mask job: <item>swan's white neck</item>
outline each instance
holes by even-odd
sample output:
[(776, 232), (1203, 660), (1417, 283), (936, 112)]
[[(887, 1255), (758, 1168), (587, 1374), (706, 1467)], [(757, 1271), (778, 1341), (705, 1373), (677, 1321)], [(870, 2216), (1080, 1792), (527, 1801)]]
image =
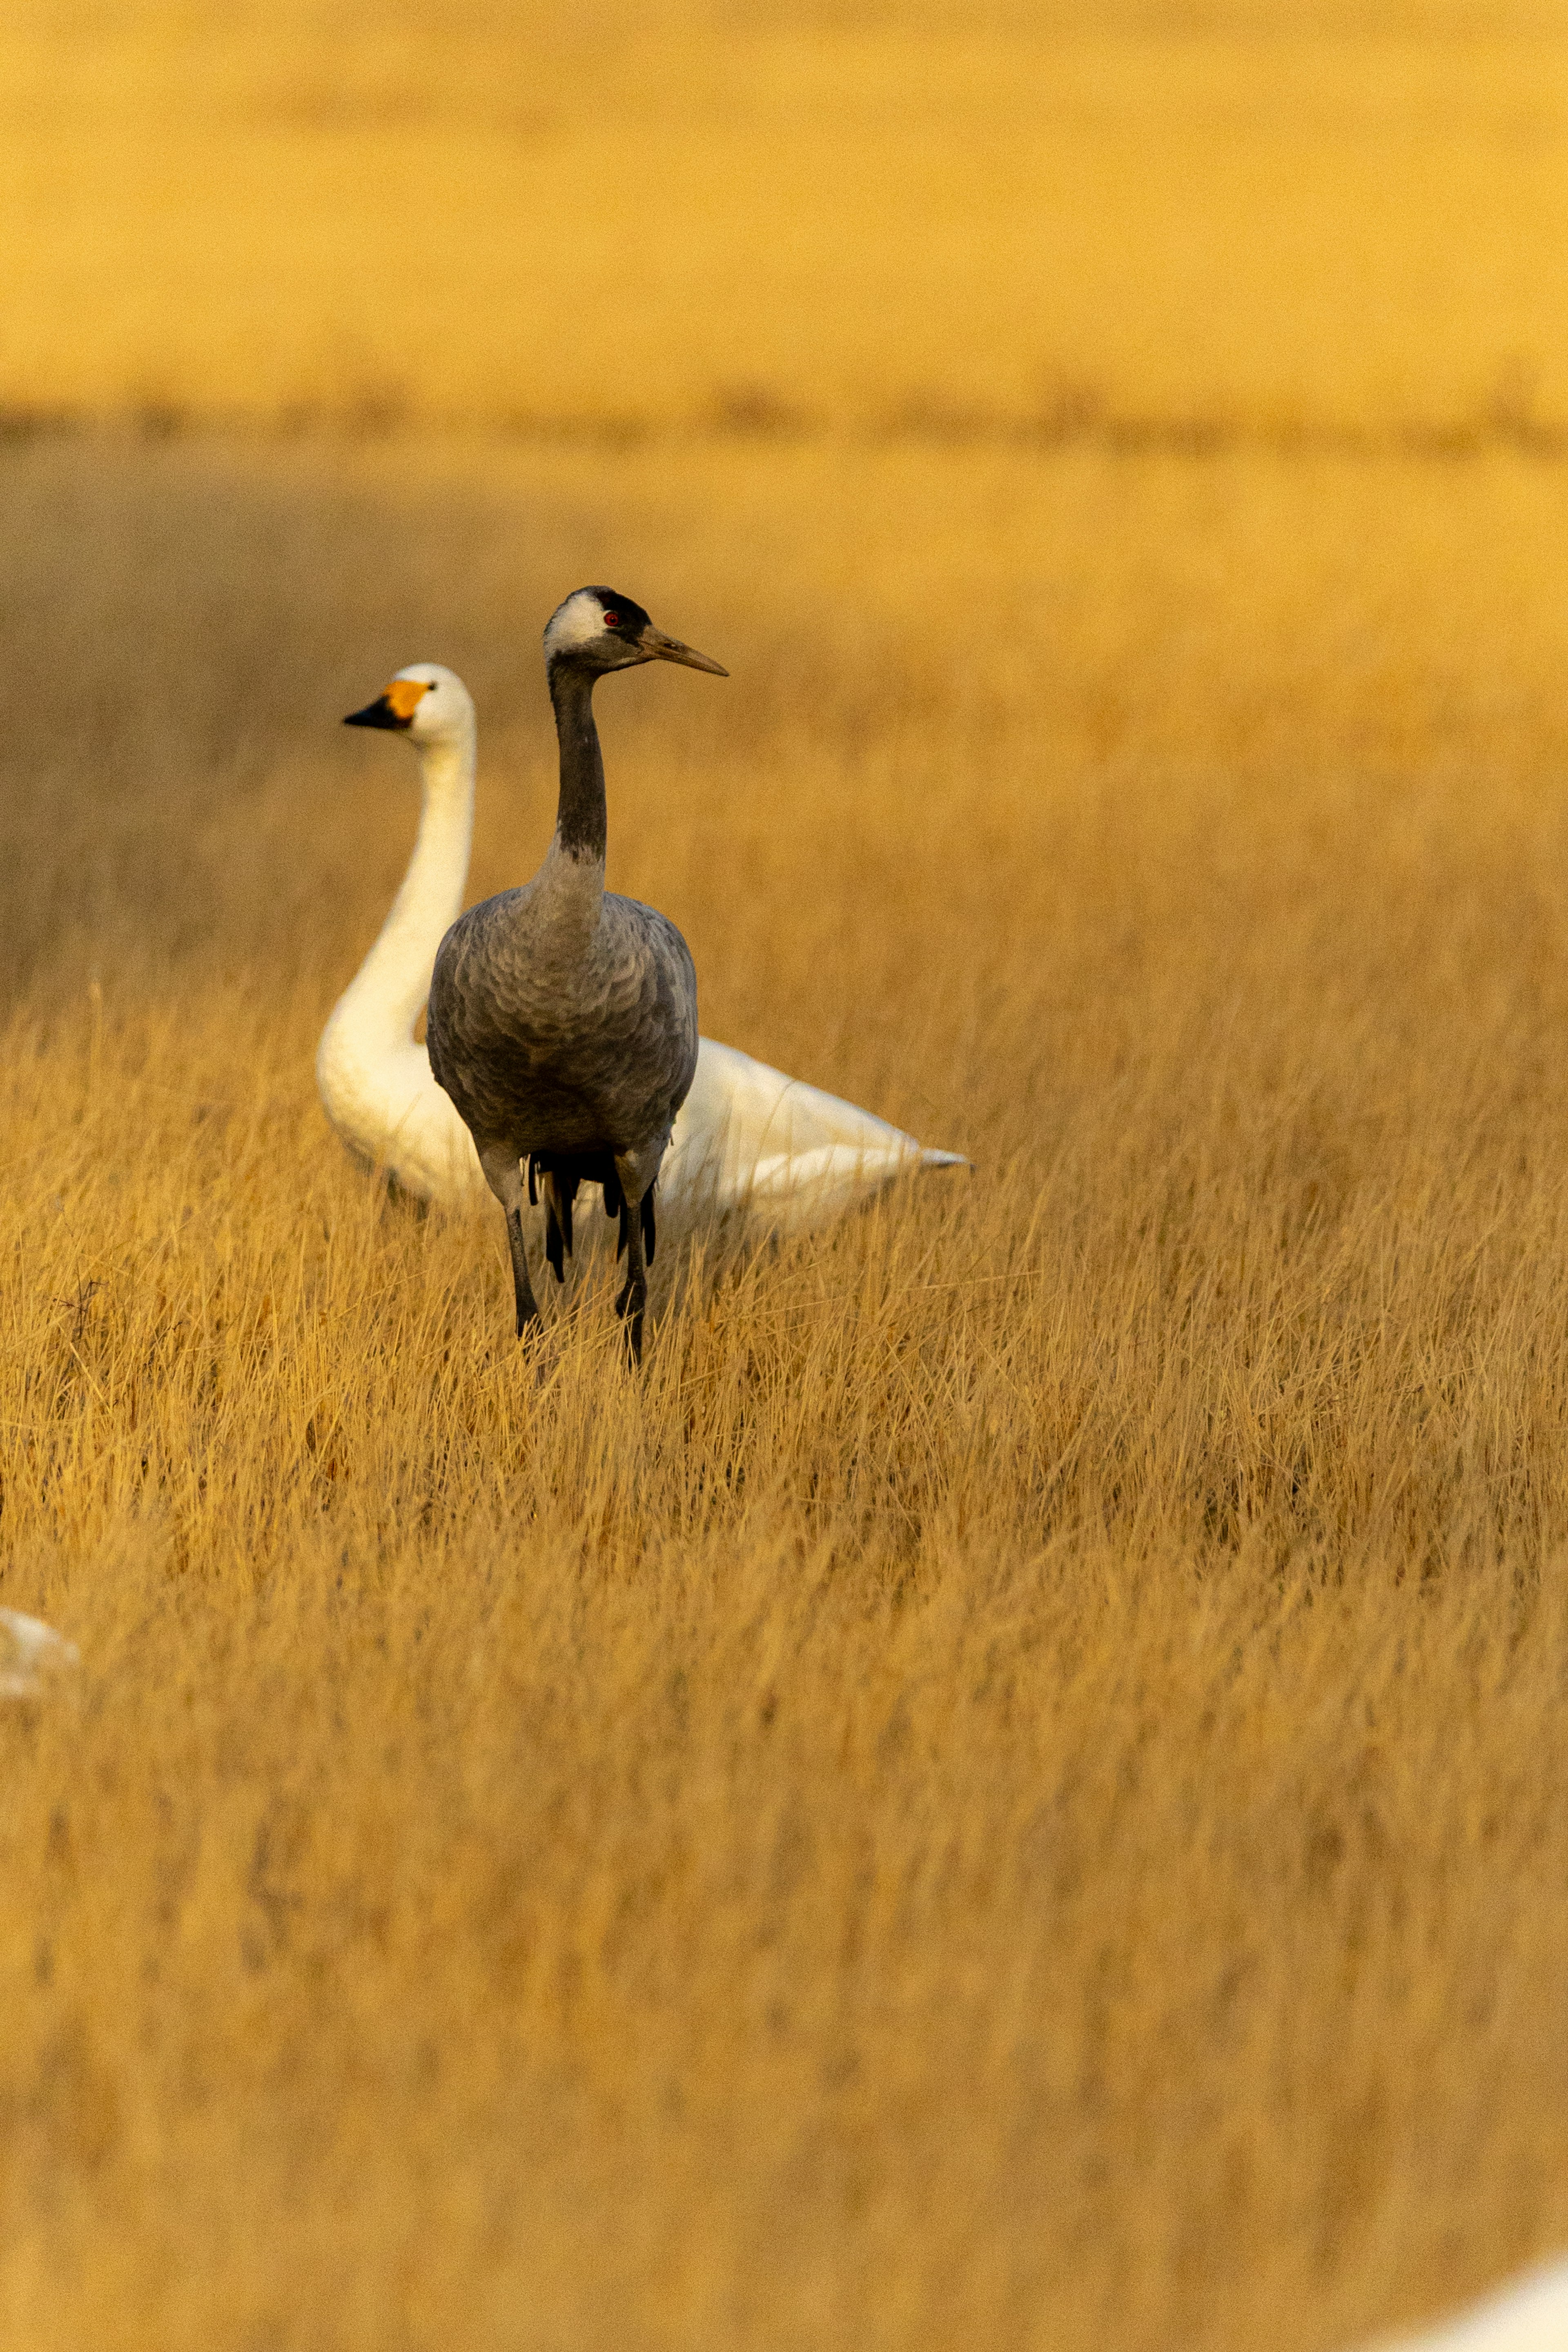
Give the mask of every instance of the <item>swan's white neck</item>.
[(451, 1101), (434, 1081), (424, 1045), (414, 1042), (413, 1029), (426, 999), (436, 950), (463, 904), (471, 838), (476, 767), (475, 729), (471, 720), (455, 741), (416, 746), (422, 771), (422, 809), (415, 850), (390, 914), (363, 963), (327, 1023), (318, 1047), (317, 1077), (322, 1102), (335, 1127), (359, 1156), (388, 1170), (417, 1195), (455, 1202), (483, 1185), (471, 1141)]
[(409, 866), (384, 925), (360, 970), (334, 1011), (334, 1023), (346, 1017), (361, 1035), (391, 1045), (407, 1044), (426, 998), (437, 947), (461, 908), (470, 853), (475, 793), (476, 738), (470, 724), (458, 740), (416, 747), (421, 764), (422, 804), (418, 833)]

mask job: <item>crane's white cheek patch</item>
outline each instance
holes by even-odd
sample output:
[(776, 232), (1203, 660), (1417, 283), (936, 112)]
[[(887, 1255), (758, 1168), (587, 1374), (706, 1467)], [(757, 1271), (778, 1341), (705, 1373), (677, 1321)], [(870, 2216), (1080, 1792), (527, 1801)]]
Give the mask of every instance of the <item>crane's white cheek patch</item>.
[(566, 600), (551, 618), (544, 635), (544, 647), (547, 660), (552, 655), (581, 647), (604, 635), (603, 611), (597, 600), (584, 591), (578, 591)]

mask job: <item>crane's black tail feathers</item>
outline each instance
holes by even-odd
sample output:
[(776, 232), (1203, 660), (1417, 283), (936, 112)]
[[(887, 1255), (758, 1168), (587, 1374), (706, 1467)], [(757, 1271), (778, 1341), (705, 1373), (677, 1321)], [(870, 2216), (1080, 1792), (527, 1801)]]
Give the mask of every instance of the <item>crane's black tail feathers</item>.
[(563, 1259), (573, 1254), (573, 1204), (578, 1181), (574, 1177), (553, 1172), (546, 1181), (546, 1255), (559, 1283), (564, 1283)]
[[(542, 1180), (546, 1213), (545, 1255), (559, 1281), (564, 1282), (563, 1259), (573, 1254), (573, 1206), (579, 1185), (584, 1181), (601, 1185), (606, 1218), (619, 1218), (617, 1258), (626, 1254), (631, 1216), (611, 1154), (572, 1155), (532, 1152), (529, 1157), (527, 1170), (530, 1203), (537, 1205), (539, 1182)], [(651, 1186), (637, 1206), (647, 1263), (652, 1264), (656, 1244), (654, 1194)]]
[(546, 1215), (545, 1256), (559, 1283), (564, 1283), (564, 1259), (574, 1254), (573, 1205), (584, 1172), (570, 1161), (543, 1154), (531, 1154), (528, 1162), (528, 1184), (530, 1203), (537, 1203), (539, 1184), (542, 1182)]
[[(643, 1238), (645, 1264), (652, 1265), (656, 1245), (654, 1188), (650, 1186), (642, 1197), (637, 1211)], [(616, 1209), (612, 1210), (606, 1190), (606, 1213), (618, 1213), (620, 1221), (617, 1246), (617, 1259), (626, 1255), (628, 1244), (632, 1215), (617, 1185)]]

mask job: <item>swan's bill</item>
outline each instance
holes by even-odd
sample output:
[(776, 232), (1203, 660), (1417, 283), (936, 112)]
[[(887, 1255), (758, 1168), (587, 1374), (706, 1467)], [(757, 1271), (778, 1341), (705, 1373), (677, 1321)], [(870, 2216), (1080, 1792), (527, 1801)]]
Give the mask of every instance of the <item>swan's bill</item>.
[(410, 726), (420, 703), (431, 688), (429, 681), (398, 677), (391, 681), (379, 697), (358, 711), (347, 715), (342, 722), (346, 725), (399, 730), (406, 730)]

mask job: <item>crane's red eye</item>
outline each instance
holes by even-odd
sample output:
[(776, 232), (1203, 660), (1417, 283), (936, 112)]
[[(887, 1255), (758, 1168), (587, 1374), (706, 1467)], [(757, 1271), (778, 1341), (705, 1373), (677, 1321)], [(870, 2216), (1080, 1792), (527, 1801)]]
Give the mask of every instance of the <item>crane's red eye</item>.
[(620, 618), (617, 613), (607, 611), (603, 615), (605, 626), (612, 628), (618, 626)]

